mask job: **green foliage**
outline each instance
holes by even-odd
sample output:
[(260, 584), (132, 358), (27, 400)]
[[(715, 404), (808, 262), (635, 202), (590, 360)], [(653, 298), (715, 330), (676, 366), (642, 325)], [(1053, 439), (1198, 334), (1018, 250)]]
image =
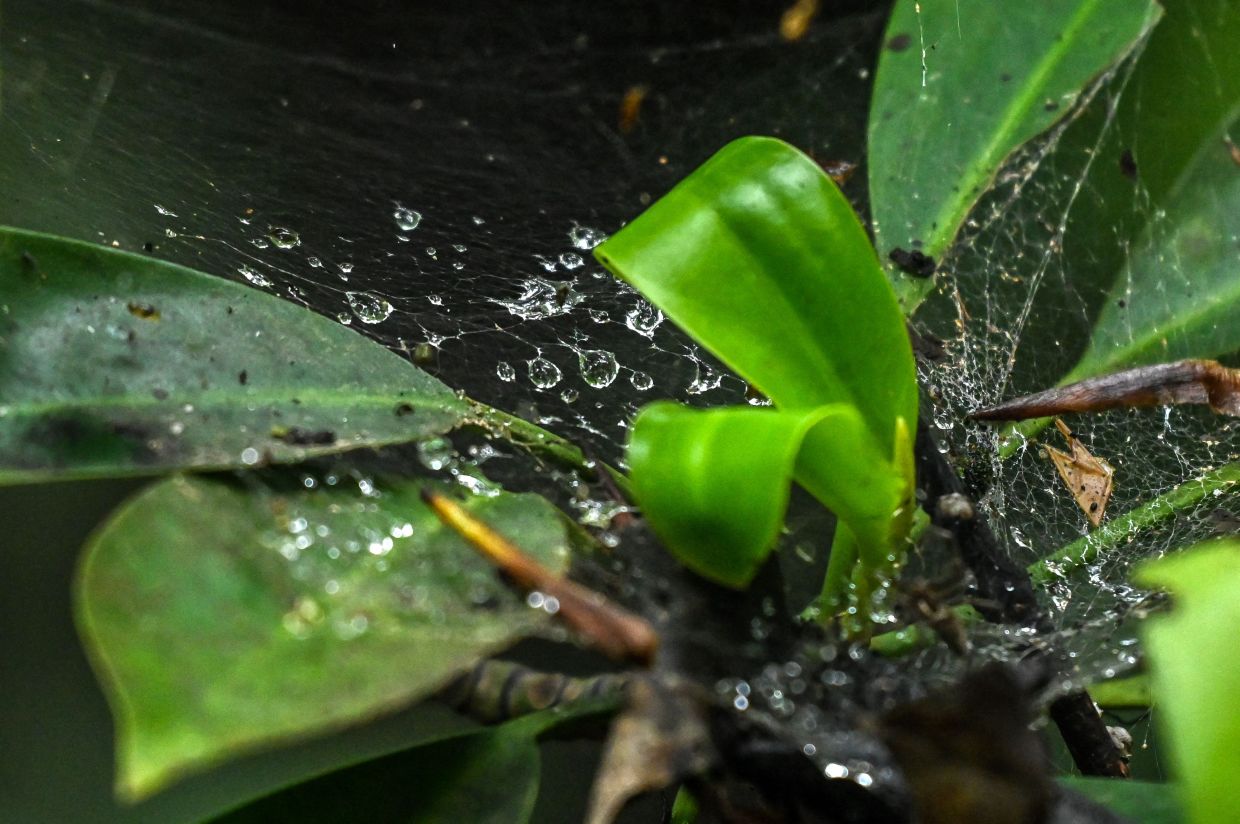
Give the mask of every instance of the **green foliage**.
[[(1092, 278), (1112, 285), (1097, 317), (1086, 353), (1059, 383), (1066, 383), (1129, 366), (1188, 357), (1214, 357), (1240, 349), (1240, 289), (1236, 288), (1234, 236), (1240, 231), (1240, 175), (1228, 145), (1240, 117), (1240, 53), (1233, 47), (1240, 35), (1240, 16), (1234, 0), (1177, 0), (1166, 3), (1166, 16), (1154, 30), (1135, 67), (1115, 116), (1111, 138), (1098, 152), (1087, 184), (1099, 194), (1071, 212), (1071, 237), (1079, 259), (1089, 261)], [(1147, 205), (1134, 210), (1132, 183), (1113, 172), (1123, 151), (1131, 152)], [(1012, 428), (1030, 438), (1050, 422), (1037, 419)], [(1013, 436), (1005, 447), (1005, 455), (1014, 453), (1022, 439)]]
[(289, 788), (215, 819), (216, 824), (316, 824), (334, 824), (343, 821), (397, 821), (409, 824), (437, 824), (441, 822), (477, 822), (481, 824), (518, 824), (529, 820), (538, 792), (541, 762), (536, 736), (559, 719), (559, 713), (547, 712), (483, 730), (448, 738), (334, 772)]
[(1157, 716), (1169, 745), (1187, 821), (1197, 824), (1229, 824), (1240, 819), (1240, 799), (1234, 791), (1234, 777), (1240, 773), (1240, 717), (1233, 710), (1240, 702), (1240, 676), (1232, 633), (1240, 623), (1240, 540), (1210, 542), (1148, 563), (1137, 571), (1137, 583), (1169, 589), (1174, 599), (1171, 614), (1149, 619), (1144, 634), (1155, 694), (1159, 697)]
[[(841, 518), (843, 540), (854, 545), (866, 579), (880, 572), (901, 549), (911, 518), (911, 432), (916, 425), (917, 395), (913, 359), (900, 312), (857, 217), (837, 187), (811, 159), (779, 140), (745, 137), (731, 143), (594, 252), (603, 264), (633, 285), (668, 316), (773, 402), (775, 410), (749, 409), (700, 412), (657, 406), (637, 418), (631, 438), (630, 461), (634, 489), (653, 528), (684, 563), (727, 584), (744, 585), (771, 547), (787, 500), (787, 484), (792, 476)], [(833, 579), (846, 584), (850, 573), (845, 569)], [(827, 593), (838, 603), (841, 589)]]
[(451, 389), (392, 352), (337, 323), (265, 293), (178, 266), (91, 244), (0, 226), (0, 483), (24, 483), (54, 479), (159, 473), (178, 468), (205, 469), (292, 462), (328, 452), (414, 440), (447, 431), (457, 425), (470, 409)]
[[(970, 209), (987, 189), (1004, 161), (1019, 147), (1069, 113), (1090, 80), (1123, 59), (1160, 16), (1159, 6), (1152, 0), (1059, 0), (1030, 4), (997, 3), (990, 0), (899, 0), (893, 9), (877, 71), (869, 127), (869, 176), (877, 248), (884, 257), (894, 249), (919, 250), (938, 261), (954, 240)], [(905, 313), (911, 314), (930, 291), (933, 282), (891, 272)]]
[(1176, 786), (1170, 784), (1106, 778), (1089, 778), (1078, 776), (1060, 778), (1060, 783), (1070, 789), (1080, 793), (1122, 815), (1142, 824), (1178, 824), (1185, 819), (1176, 796)]
[[(456, 534), (446, 529), (419, 499), (419, 482), (380, 482), (381, 495), (365, 495), (353, 484), (307, 490), (301, 486), (237, 485), (218, 480), (173, 478), (147, 489), (119, 510), (87, 547), (79, 579), (78, 622), (117, 718), (118, 789), (128, 797), (142, 797), (180, 776), (243, 752), (364, 720), (422, 698), (476, 660), (538, 630), (546, 616), (528, 608)], [(470, 497), (464, 504), (502, 533), (521, 536), (522, 547), (553, 569), (566, 567), (568, 548), (561, 517), (536, 495)]]

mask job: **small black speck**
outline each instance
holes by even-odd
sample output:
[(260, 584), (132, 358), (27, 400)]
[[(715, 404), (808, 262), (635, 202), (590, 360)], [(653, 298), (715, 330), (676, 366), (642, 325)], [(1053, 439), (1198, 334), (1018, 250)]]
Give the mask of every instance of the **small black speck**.
[(1095, 502), (1090, 504), (1090, 511), (1093, 512), (1097, 511), (1099, 505)]
[(1057, 111), (1060, 107), (1060, 104), (1056, 101), (1048, 99), (1044, 105), (1044, 109), (1049, 112)]
[(326, 445), (333, 444), (337, 438), (332, 430), (308, 430), (297, 427), (291, 427), (286, 430), (271, 433), (275, 437), (290, 445)]
[(248, 370), (242, 370), (238, 375), (238, 380), (240, 385), (246, 385), (248, 381)]
[(397, 417), (402, 417), (411, 414), (415, 411), (414, 407), (411, 403), (403, 402), (396, 405), (394, 412)]
[(169, 394), (166, 389), (160, 388), (156, 388), (152, 390), (152, 394), (155, 399), (162, 401), (168, 398)]
[(1117, 301), (1117, 305), (1121, 308), (1126, 308), (1126, 300), (1122, 299), (1121, 299)]
[(917, 250), (907, 251), (896, 247), (889, 254), (889, 259), (903, 272), (913, 277), (928, 278), (932, 276), (936, 268), (936, 263), (932, 258)]
[(1119, 162), (1120, 171), (1126, 177), (1131, 180), (1136, 181), (1138, 177), (1138, 167), (1131, 149), (1125, 149), (1121, 155)]
[(1000, 75), (1000, 81), (1005, 83), (1011, 81), (1012, 77), (1010, 73), (1005, 72)]
[(144, 252), (149, 253), (153, 252), (154, 246), (152, 242), (148, 241), (143, 244), (142, 248)]
[(907, 49), (911, 43), (911, 36), (907, 33), (902, 33), (894, 36), (888, 40), (886, 46), (890, 51), (897, 52), (901, 52)]
[(234, 311), (233, 307), (229, 306), (226, 308), (227, 314), (231, 315), (235, 312)]

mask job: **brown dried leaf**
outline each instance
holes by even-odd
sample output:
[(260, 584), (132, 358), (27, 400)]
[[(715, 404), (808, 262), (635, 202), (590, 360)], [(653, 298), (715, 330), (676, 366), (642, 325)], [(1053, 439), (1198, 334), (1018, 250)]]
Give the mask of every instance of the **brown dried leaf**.
[(1094, 527), (1099, 527), (1113, 489), (1113, 468), (1104, 460), (1092, 455), (1061, 420), (1055, 419), (1056, 426), (1068, 442), (1070, 454), (1049, 446), (1045, 447), (1061, 478), (1072, 494), (1078, 505), (1086, 515)]

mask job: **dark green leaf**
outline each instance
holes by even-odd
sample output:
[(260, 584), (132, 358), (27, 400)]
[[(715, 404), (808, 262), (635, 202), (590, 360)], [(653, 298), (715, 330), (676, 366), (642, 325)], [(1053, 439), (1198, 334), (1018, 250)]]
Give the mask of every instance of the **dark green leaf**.
[(263, 292), (177, 266), (95, 245), (0, 227), (0, 484), (56, 478), (155, 473), (172, 468), (213, 468), (299, 460), (314, 454), (416, 439), (453, 428), (469, 409), (449, 388), (391, 352), (339, 324)]
[(1240, 259), (1235, 238), (1240, 237), (1240, 164), (1233, 157), (1224, 139), (1233, 130), (1240, 136), (1240, 119), (1230, 121), (1192, 145), (1198, 151), (1166, 201), (1166, 221), (1153, 222), (1139, 240), (1096, 321), (1087, 352), (1075, 368), (1062, 380), (1066, 383), (1129, 366), (1194, 357), (1213, 357), (1240, 349), (1240, 278), (1235, 277)]
[(727, 365), (784, 409), (811, 409), (834, 403), (853, 403), (885, 455), (893, 454), (896, 420), (903, 417), (911, 432), (916, 428), (917, 398), (914, 364), (902, 317), (865, 233), (849, 203), (823, 171), (803, 153), (773, 138), (749, 137), (730, 143), (631, 223), (594, 250), (601, 263), (626, 280)]
[[(1089, 81), (1122, 59), (1159, 18), (1159, 6), (1152, 0), (1051, 0), (1032, 4), (971, 0), (897, 0), (889, 23), (875, 81), (869, 131), (870, 190), (877, 247), (884, 259), (892, 250), (919, 251), (937, 261), (949, 248), (970, 209), (988, 187), (1005, 159), (1024, 143), (1070, 112)], [(933, 281), (892, 272), (905, 313), (911, 313), (929, 292)]]
[(1159, 696), (1157, 721), (1162, 724), (1187, 816), (1193, 822), (1232, 822), (1240, 820), (1240, 798), (1234, 790), (1234, 777), (1240, 773), (1240, 717), (1234, 710), (1240, 703), (1240, 669), (1237, 665), (1235, 634), (1240, 622), (1240, 541), (1228, 540), (1204, 544), (1145, 564), (1137, 571), (1136, 580), (1143, 585), (1170, 589), (1174, 601), (1170, 614), (1149, 618), (1144, 633), (1154, 691)]
[(1184, 820), (1176, 793), (1177, 787), (1171, 784), (1104, 778), (1090, 778), (1075, 776), (1060, 778), (1060, 783), (1102, 805), (1141, 824), (1177, 824)]
[[(129, 798), (148, 794), (178, 776), (254, 748), (354, 723), (420, 699), (477, 659), (539, 629), (547, 615), (526, 607), (481, 558), (422, 505), (415, 481), (380, 482), (369, 494), (354, 484), (285, 489), (263, 485), (245, 489), (222, 481), (177, 477), (151, 487), (122, 508), (88, 545), (78, 586), (78, 621), (117, 718), (118, 789)], [(468, 499), (467, 507), (553, 569), (565, 568), (568, 549), (560, 515), (537, 496), (503, 494)]]
[(412, 824), (450, 822), (517, 824), (528, 820), (538, 793), (540, 764), (537, 736), (548, 723), (544, 718), (535, 716), (465, 735), (458, 736), (343, 769), (290, 788), (216, 819), (217, 824), (307, 824), (358, 821)]

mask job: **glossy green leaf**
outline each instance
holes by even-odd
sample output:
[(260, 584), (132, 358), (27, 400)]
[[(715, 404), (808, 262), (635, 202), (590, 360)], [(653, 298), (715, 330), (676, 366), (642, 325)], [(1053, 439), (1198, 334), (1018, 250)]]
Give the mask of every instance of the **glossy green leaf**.
[(1234, 791), (1234, 777), (1240, 774), (1240, 716), (1234, 710), (1240, 703), (1240, 665), (1235, 642), (1236, 627), (1240, 625), (1240, 541), (1230, 540), (1209, 543), (1147, 563), (1139, 569), (1135, 580), (1144, 585), (1169, 589), (1174, 602), (1170, 614), (1151, 617), (1145, 627), (1145, 643), (1154, 690), (1159, 697), (1157, 721), (1162, 725), (1188, 821), (1198, 824), (1223, 824), (1240, 820), (1240, 798)]
[(1149, 676), (1144, 673), (1105, 681), (1089, 685), (1089, 694), (1098, 705), (1104, 709), (1130, 707), (1150, 707), (1153, 703), (1153, 696)]
[(537, 796), (540, 774), (540, 756), (536, 737), (548, 724), (549, 712), (464, 735), (460, 735), (336, 771), (272, 795), (216, 819), (217, 824), (333, 824), (344, 821), (377, 821), (407, 824), (438, 824), (442, 822), (477, 822), (481, 824), (518, 824), (529, 820)]
[(1240, 248), (1240, 169), (1223, 139), (1232, 131), (1240, 135), (1240, 117), (1202, 139), (1195, 156), (1166, 203), (1166, 221), (1152, 223), (1137, 245), (1097, 319), (1086, 354), (1063, 382), (1068, 382), (1128, 366), (1174, 360), (1185, 357), (1213, 357), (1240, 349)]
[(1178, 824), (1185, 819), (1178, 799), (1176, 785), (1163, 783), (1106, 778), (1090, 778), (1077, 776), (1059, 778), (1059, 783), (1081, 794), (1119, 814), (1141, 824)]
[[(118, 790), (127, 797), (144, 796), (177, 777), (248, 750), (354, 723), (420, 699), (477, 659), (539, 629), (547, 615), (531, 609), (497, 577), (492, 568), (422, 505), (414, 481), (322, 484), (314, 489), (177, 477), (148, 488), (122, 508), (90, 542), (79, 574), (77, 620), (117, 719)], [(471, 497), (465, 505), (553, 569), (565, 568), (568, 551), (563, 523), (554, 508), (535, 495)]]
[[(1124, 58), (1157, 21), (1160, 7), (1152, 0), (1052, 0), (1036, 3), (1005, 3), (989, 0), (897, 0), (887, 28), (873, 91), (868, 142), (871, 198), (877, 249), (884, 260), (893, 249), (918, 250), (938, 261), (949, 248), (969, 212), (1012, 152), (1067, 114), (1091, 80)], [(904, 311), (911, 314), (932, 288), (932, 280), (911, 277), (890, 268)]]
[(154, 473), (174, 468), (211, 468), (294, 461), (325, 452), (411, 440), (451, 429), (469, 409), (453, 391), (395, 354), (339, 324), (260, 291), (180, 267), (101, 246), (0, 227), (0, 484), (59, 478)]
[(901, 418), (914, 431), (917, 411), (915, 368), (902, 316), (866, 235), (848, 201), (816, 163), (784, 142), (770, 138), (748, 137), (730, 143), (627, 226), (594, 250), (598, 260), (630, 283), (678, 325), (783, 409), (811, 409), (838, 402), (854, 404), (885, 455), (892, 455), (896, 419)]
[(647, 406), (635, 421), (628, 456), (635, 495), (647, 520), (673, 553), (689, 568), (729, 586), (743, 586), (750, 580), (775, 543), (786, 507), (793, 476), (860, 535), (859, 545), (885, 554), (890, 543), (893, 515), (905, 487), (904, 479), (874, 442), (855, 407), (840, 403), (811, 410), (782, 410), (745, 407), (700, 410), (665, 402)]
[[(1107, 129), (1108, 140), (1100, 147), (1095, 146), (1101, 123), (1093, 122), (1065, 137), (1076, 152), (1095, 158), (1084, 184), (1091, 197), (1082, 197), (1071, 213), (1065, 247), (1080, 264), (1081, 277), (1112, 286), (1099, 311), (1087, 350), (1060, 384), (1130, 366), (1185, 357), (1213, 357), (1240, 349), (1240, 325), (1235, 322), (1240, 296), (1228, 274), (1236, 265), (1237, 204), (1240, 200), (1240, 180), (1224, 136), (1235, 135), (1240, 111), (1240, 52), (1233, 47), (1240, 37), (1240, 4), (1233, 0), (1173, 0), (1143, 50)], [(1047, 418), (1008, 428), (1030, 438), (1050, 423)], [(1116, 172), (1126, 151), (1137, 169), (1137, 184)], [(1021, 438), (1009, 437), (1003, 451), (1006, 456), (1019, 449)]]

